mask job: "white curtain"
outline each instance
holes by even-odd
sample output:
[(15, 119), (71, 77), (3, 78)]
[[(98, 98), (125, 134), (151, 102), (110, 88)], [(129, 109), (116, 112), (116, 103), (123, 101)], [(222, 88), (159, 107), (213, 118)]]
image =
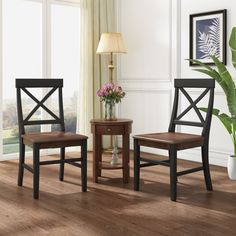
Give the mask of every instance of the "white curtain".
[(89, 137), (88, 144), (88, 150), (92, 150), (92, 138), (90, 120), (94, 118), (102, 118), (102, 108), (98, 98), (96, 95), (96, 91), (100, 88), (102, 84), (108, 81), (108, 58), (105, 56), (100, 56), (96, 54), (97, 46), (102, 32), (115, 32), (116, 25), (115, 4), (115, 0), (80, 0), (81, 16), (81, 41), (80, 48), (81, 52), (80, 63), (80, 71), (79, 94), (77, 128), (78, 132)]

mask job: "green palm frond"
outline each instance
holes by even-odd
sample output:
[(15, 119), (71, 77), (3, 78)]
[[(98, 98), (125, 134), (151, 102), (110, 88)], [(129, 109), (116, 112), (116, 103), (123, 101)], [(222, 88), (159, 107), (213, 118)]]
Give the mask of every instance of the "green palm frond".
[(232, 57), (232, 63), (235, 68), (236, 68), (236, 28), (235, 26), (232, 30), (229, 42), (229, 45), (231, 49)]
[(214, 56), (212, 56), (212, 58), (216, 66), (217, 66), (218, 72), (223, 81), (227, 84), (227, 89), (226, 91), (224, 90), (227, 100), (229, 112), (231, 113), (232, 117), (236, 117), (236, 103), (235, 84), (229, 72), (223, 63), (219, 61), (219, 59)]

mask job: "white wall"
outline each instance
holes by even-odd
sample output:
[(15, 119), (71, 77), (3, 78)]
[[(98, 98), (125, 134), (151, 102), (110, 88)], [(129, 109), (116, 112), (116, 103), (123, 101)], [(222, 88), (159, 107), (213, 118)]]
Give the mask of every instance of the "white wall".
[[(120, 0), (118, 3), (118, 30), (122, 32), (128, 51), (126, 55), (119, 55), (118, 82), (126, 92), (126, 96), (119, 108), (119, 116), (133, 119), (133, 134), (149, 132), (156, 132), (167, 131), (172, 107), (173, 82), (173, 78), (177, 77), (184, 78), (195, 78), (203, 77), (200, 73), (194, 72), (185, 59), (189, 57), (189, 14), (216, 10), (223, 9), (227, 9), (227, 20), (228, 38), (232, 27), (236, 24), (236, 8), (234, 11), (234, 0), (200, 0), (196, 1), (184, 0)], [(227, 154), (232, 153), (232, 147), (230, 138), (225, 131), (221, 124), (214, 117), (213, 119), (210, 140), (210, 163), (226, 166)], [(227, 112), (225, 98), (220, 88), (217, 88), (215, 95), (215, 107), (219, 108), (223, 111)], [(180, 157), (197, 161), (200, 160), (199, 149), (194, 150), (189, 150), (181, 153)], [(230, 52), (227, 50), (227, 54), (228, 67), (235, 75), (236, 73), (230, 64)], [(131, 138), (131, 148), (133, 146)]]

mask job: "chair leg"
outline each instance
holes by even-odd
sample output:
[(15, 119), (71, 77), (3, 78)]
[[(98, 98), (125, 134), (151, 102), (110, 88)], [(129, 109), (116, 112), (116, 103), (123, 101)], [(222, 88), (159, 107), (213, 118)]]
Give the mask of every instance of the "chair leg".
[[(59, 176), (59, 180), (62, 181), (64, 180), (64, 167), (65, 163), (63, 162), (61, 162), (60, 165)], [(60, 160), (63, 161), (64, 161), (65, 157), (65, 147), (61, 148), (60, 149)]]
[(81, 175), (82, 187), (82, 191), (85, 192), (87, 191), (87, 140), (84, 140), (81, 146), (81, 159), (82, 157), (81, 164)]
[(172, 201), (176, 201), (177, 193), (177, 151), (175, 147), (176, 146), (171, 146), (169, 150), (170, 168), (170, 196)]
[(134, 190), (139, 191), (140, 179), (140, 145), (138, 145), (138, 140), (134, 139)]
[(34, 146), (33, 149), (33, 171), (34, 169), (33, 176), (33, 195), (34, 199), (38, 199), (39, 195), (39, 156), (40, 152), (38, 147), (36, 146)]
[(22, 186), (23, 182), (24, 170), (24, 166), (23, 166), (25, 162), (25, 145), (24, 145), (22, 140), (20, 140), (19, 149), (20, 149), (19, 152), (19, 164), (18, 179), (18, 186)]
[(212, 183), (210, 174), (209, 163), (209, 158), (208, 145), (204, 145), (204, 147), (203, 145), (201, 149), (202, 155), (202, 159), (204, 174), (205, 181), (206, 187), (208, 191), (212, 191)]

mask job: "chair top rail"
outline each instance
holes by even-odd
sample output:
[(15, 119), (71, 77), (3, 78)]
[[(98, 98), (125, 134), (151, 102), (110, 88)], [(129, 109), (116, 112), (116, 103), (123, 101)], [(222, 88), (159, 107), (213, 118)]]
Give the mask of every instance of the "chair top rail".
[(16, 88), (35, 88), (52, 87), (63, 87), (63, 79), (52, 78), (48, 79), (40, 78), (36, 79), (32, 78), (31, 79), (29, 78), (25, 79), (21, 78), (17, 78), (15, 84)]
[(214, 88), (215, 86), (215, 80), (213, 79), (207, 79), (203, 78), (201, 79), (176, 79), (174, 80), (174, 84), (175, 88), (183, 88), (181, 87), (190, 88)]

